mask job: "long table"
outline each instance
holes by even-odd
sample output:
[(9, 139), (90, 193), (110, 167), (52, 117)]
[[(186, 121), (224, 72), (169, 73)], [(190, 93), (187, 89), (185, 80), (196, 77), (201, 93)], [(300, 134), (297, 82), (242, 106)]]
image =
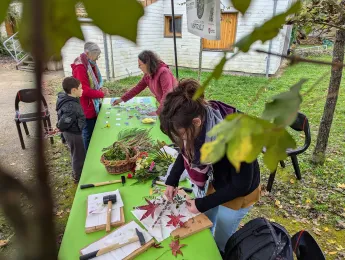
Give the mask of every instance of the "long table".
[[(85, 189), (77, 189), (65, 231), (59, 253), (59, 260), (74, 260), (79, 259), (79, 251), (84, 247), (96, 241), (105, 235), (105, 230), (87, 234), (85, 232), (85, 227), (87, 200), (88, 195), (102, 192), (113, 191), (119, 188), (124, 205), (124, 211), (126, 223), (132, 220), (136, 220), (131, 211), (133, 207), (144, 204), (143, 196), (149, 196), (150, 183), (130, 186), (136, 181), (132, 179), (126, 179), (126, 185), (116, 184)], [(116, 140), (118, 132), (125, 128), (132, 128), (136, 127), (145, 128), (152, 128), (150, 133), (154, 140), (157, 139), (169, 143), (169, 138), (160, 131), (159, 122), (157, 122), (153, 125), (144, 125), (133, 115), (138, 112), (134, 110), (128, 111), (126, 110), (121, 112), (117, 109), (110, 109), (110, 98), (104, 100), (101, 110), (98, 117), (88, 151), (79, 185), (83, 184), (107, 181), (112, 180), (120, 180), (120, 175), (110, 175), (99, 161), (102, 154), (102, 149), (110, 145)], [(210, 231), (205, 230), (182, 240), (181, 243), (188, 245), (182, 248), (183, 257), (179, 256), (178, 259), (198, 259), (213, 260), (222, 259)], [(170, 237), (162, 242), (163, 249), (151, 248), (137, 257), (136, 259), (156, 259), (169, 248)], [(149, 97), (139, 98), (133, 98), (132, 103), (149, 103), (154, 104), (154, 99)], [(170, 252), (166, 252), (160, 259), (176, 259)], [(106, 120), (110, 124), (110, 128), (106, 128)], [(128, 120), (128, 113), (134, 117)], [(131, 103), (126, 103), (125, 107), (131, 105)], [(122, 120), (115, 120), (120, 117)]]

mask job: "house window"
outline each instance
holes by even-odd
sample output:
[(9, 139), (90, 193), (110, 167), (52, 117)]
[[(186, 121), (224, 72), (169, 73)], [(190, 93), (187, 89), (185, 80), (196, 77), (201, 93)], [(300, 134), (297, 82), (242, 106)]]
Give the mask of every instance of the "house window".
[(232, 47), (235, 42), (236, 31), (237, 27), (237, 13), (222, 13), (221, 16), (221, 36), (220, 40), (213, 40), (203, 39), (203, 50), (223, 50), (232, 51), (234, 47)]
[[(173, 21), (172, 16), (165, 16), (165, 25), (164, 36), (167, 37), (173, 37)], [(175, 21), (176, 37), (182, 37), (182, 16), (180, 15), (175, 15)]]

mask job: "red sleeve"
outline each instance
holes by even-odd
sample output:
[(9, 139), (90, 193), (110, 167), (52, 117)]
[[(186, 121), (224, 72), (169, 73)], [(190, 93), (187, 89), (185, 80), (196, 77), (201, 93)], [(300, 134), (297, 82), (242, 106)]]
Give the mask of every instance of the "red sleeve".
[(164, 71), (160, 76), (159, 81), (162, 91), (162, 97), (160, 101), (160, 105), (157, 111), (155, 112), (159, 115), (163, 108), (164, 102), (167, 94), (173, 90), (174, 85), (174, 79), (170, 74), (168, 71)]
[(134, 97), (144, 90), (147, 86), (146, 79), (145, 81), (145, 76), (144, 76), (137, 85), (125, 93), (121, 98), (124, 102), (126, 102)]
[(73, 76), (79, 80), (81, 82), (83, 91), (82, 96), (87, 97), (93, 99), (102, 98), (104, 97), (104, 93), (101, 91), (90, 88), (89, 80), (86, 69), (82, 66), (78, 66), (74, 69), (73, 74)]

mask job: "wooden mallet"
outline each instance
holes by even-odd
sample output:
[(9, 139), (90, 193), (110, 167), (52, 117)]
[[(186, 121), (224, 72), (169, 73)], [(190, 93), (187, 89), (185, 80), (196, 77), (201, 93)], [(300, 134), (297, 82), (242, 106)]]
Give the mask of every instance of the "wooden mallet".
[(120, 248), (129, 244), (134, 243), (139, 241), (141, 246), (145, 245), (146, 242), (145, 241), (144, 235), (136, 228), (136, 235), (138, 235), (127, 240), (127, 242), (123, 243), (118, 243), (112, 244), (106, 247), (87, 254), (80, 256), (79, 260), (86, 260), (94, 258), (105, 254), (112, 251)]
[(121, 180), (117, 180), (111, 181), (102, 182), (91, 184), (84, 184), (80, 186), (80, 189), (83, 189), (88, 188), (101, 186), (117, 183), (122, 183), (124, 185), (126, 183), (126, 179), (125, 176), (121, 176)]
[(110, 232), (111, 218), (112, 204), (115, 203), (116, 203), (116, 194), (111, 194), (113, 195), (108, 195), (103, 197), (103, 203), (108, 205), (107, 214), (106, 231), (106, 232)]

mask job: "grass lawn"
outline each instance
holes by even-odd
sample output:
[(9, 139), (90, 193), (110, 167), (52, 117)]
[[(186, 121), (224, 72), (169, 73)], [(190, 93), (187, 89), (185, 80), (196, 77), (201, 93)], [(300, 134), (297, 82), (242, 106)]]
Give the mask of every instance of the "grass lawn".
[[(264, 108), (264, 104), (274, 95), (287, 90), (302, 78), (309, 79), (302, 89), (303, 94), (325, 73), (329, 72), (323, 79), (308, 95), (304, 95), (301, 111), (307, 115), (311, 126), (312, 144), (306, 152), (298, 157), (302, 174), (302, 181), (296, 181), (291, 161), (287, 160), (285, 169), (279, 168), (271, 194), (263, 193), (263, 197), (247, 217), (246, 221), (254, 217), (263, 216), (280, 223), (286, 227), (291, 235), (302, 229), (307, 229), (313, 234), (327, 255), (327, 259), (333, 259), (345, 257), (345, 208), (345, 189), (337, 187), (345, 182), (345, 102), (345, 90), (343, 81), (333, 122), (327, 153), (327, 159), (324, 166), (315, 166), (310, 161), (315, 144), (320, 120), (322, 115), (327, 93), (330, 74), (330, 68), (326, 66), (320, 66), (308, 64), (300, 64), (286, 69), (279, 78), (272, 78), (224, 75), (217, 81), (213, 82), (206, 92), (207, 99), (219, 100), (234, 106), (242, 111), (253, 115), (260, 116)], [(109, 82), (105, 85), (111, 90), (113, 96), (120, 96), (129, 88), (133, 86), (139, 81), (140, 77), (133, 77), (114, 82)], [(179, 70), (180, 78), (197, 78), (197, 72), (190, 70)], [(261, 162), (262, 184), (266, 185), (269, 172)], [(304, 139), (302, 133), (293, 133), (299, 144), (303, 144)], [(203, 82), (211, 73), (202, 73)], [(317, 59), (332, 60), (328, 55)], [(150, 91), (146, 90), (140, 95), (150, 95)]]

